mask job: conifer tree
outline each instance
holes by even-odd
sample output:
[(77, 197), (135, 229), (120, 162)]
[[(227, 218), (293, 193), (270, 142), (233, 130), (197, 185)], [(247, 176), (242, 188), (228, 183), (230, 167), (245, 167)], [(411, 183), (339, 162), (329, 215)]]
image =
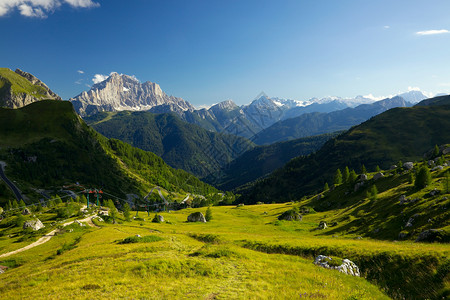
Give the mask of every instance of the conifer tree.
[(337, 185), (341, 184), (342, 182), (342, 174), (339, 168), (336, 171), (334, 178), (334, 184)]
[(433, 158), (437, 157), (438, 156), (439, 156), (440, 151), (438, 146), (436, 144), (433, 151)]
[(323, 191), (324, 189), (324, 193), (325, 192), (329, 190), (329, 186), (327, 182), (325, 182), (324, 187)]
[(375, 185), (371, 185), (373, 186), (368, 190), (370, 191), (367, 191), (367, 197), (372, 201), (376, 201), (377, 199), (378, 191)]
[(365, 165), (363, 164), (361, 167), (361, 174), (366, 174), (367, 172)]
[(379, 166), (377, 164), (376, 168), (376, 172), (379, 173), (381, 170)]
[(15, 209), (17, 209), (19, 206), (17, 200), (15, 200), (17, 199), (13, 200), (12, 204), (12, 208)]
[(348, 181), (352, 183), (356, 181), (357, 177), (357, 175), (355, 171), (353, 169), (350, 173), (349, 179), (350, 180)]
[(418, 189), (422, 189), (424, 188), (431, 183), (431, 175), (429, 169), (424, 164), (419, 170), (416, 176), (415, 185), (416, 188)]
[(129, 222), (131, 220), (130, 217), (130, 210), (131, 210), (129, 205), (130, 204), (126, 203), (125, 204), (123, 207), (123, 214), (125, 218), (125, 220)]
[(349, 181), (350, 172), (348, 166), (346, 166), (343, 173), (343, 182), (346, 183)]
[(213, 218), (212, 215), (211, 207), (209, 205), (208, 207), (205, 214), (205, 220), (208, 222)]
[(22, 208), (26, 207), (26, 205), (24, 201), (23, 200), (22, 198), (19, 203), (19, 207)]

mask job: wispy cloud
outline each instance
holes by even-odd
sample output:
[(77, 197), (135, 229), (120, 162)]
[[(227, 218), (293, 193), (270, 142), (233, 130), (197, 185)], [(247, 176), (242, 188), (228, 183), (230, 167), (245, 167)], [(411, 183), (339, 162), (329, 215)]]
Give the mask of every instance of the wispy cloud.
[(418, 35), (422, 35), (420, 36), (427, 35), (433, 35), (444, 34), (449, 33), (449, 30), (443, 29), (439, 30), (433, 30), (419, 31), (415, 33)]
[(92, 82), (95, 84), (99, 83), (105, 80), (110, 76), (106, 75), (100, 74), (95, 74), (93, 78), (92, 77)]
[(80, 70), (76, 71), (80, 74), (84, 74), (84, 71)]
[(21, 15), (27, 17), (42, 18), (46, 18), (48, 14), (52, 13), (59, 7), (64, 3), (69, 5), (75, 8), (90, 8), (99, 7), (100, 4), (91, 0), (0, 0), (0, 17), (3, 16), (16, 9), (20, 12)]
[(386, 29), (390, 29), (390, 26), (388, 25), (386, 25), (382, 28)]
[(75, 84), (79, 84), (79, 85), (83, 83), (84, 79), (80, 79), (76, 81), (75, 80)]

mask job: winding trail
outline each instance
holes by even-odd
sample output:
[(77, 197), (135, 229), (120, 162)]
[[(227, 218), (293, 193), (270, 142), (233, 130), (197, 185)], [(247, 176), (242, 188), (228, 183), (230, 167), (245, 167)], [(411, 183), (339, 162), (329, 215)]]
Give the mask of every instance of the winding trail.
[[(0, 255), (0, 258), (2, 258), (10, 256), (30, 249), (47, 242), (53, 237), (54, 237), (58, 229), (56, 229), (43, 236), (38, 240), (37, 241), (22, 248), (9, 252)], [(82, 223), (85, 222), (90, 226), (93, 227), (98, 227), (91, 221), (94, 216), (90, 216), (86, 218), (78, 221)], [(75, 222), (76, 220), (62, 224), (64, 225), (62, 226), (66, 226), (71, 224)]]

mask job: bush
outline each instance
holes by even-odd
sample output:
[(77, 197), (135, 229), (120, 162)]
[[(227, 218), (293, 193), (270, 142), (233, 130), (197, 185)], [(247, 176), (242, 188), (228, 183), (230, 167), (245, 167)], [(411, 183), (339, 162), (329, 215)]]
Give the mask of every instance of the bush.
[(424, 188), (431, 183), (431, 175), (429, 169), (424, 164), (419, 170), (416, 177), (415, 183), (414, 183), (416, 188), (418, 189), (422, 189)]
[(205, 219), (208, 223), (213, 217), (212, 216), (212, 212), (210, 207), (208, 207), (205, 214)]
[(138, 236), (134, 236), (128, 237), (119, 242), (119, 244), (139, 243), (146, 243), (155, 242), (163, 240), (161, 237), (153, 235), (149, 235), (149, 236), (140, 237)]

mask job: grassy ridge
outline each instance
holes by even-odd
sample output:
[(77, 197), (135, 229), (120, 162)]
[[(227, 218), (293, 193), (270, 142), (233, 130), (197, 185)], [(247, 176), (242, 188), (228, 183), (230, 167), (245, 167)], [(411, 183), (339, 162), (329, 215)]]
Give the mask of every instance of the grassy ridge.
[(11, 91), (14, 95), (25, 93), (23, 94), (28, 94), (34, 97), (42, 99), (46, 98), (47, 91), (41, 86), (34, 85), (29, 81), (25, 78), (7, 68), (0, 68), (0, 98)]

